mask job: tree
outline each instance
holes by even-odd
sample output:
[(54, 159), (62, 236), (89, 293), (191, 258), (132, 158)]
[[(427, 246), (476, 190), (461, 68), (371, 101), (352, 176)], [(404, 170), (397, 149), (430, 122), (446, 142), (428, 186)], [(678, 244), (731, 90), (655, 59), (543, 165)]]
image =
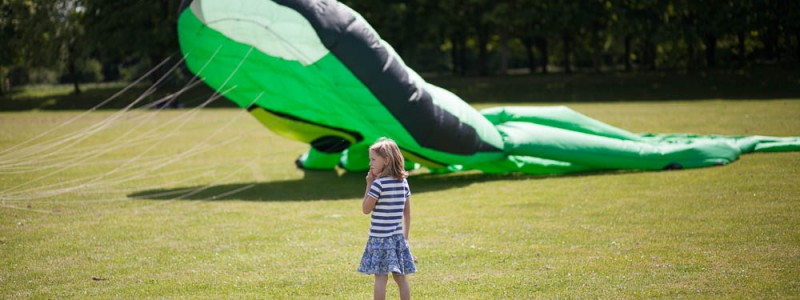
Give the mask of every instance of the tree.
[(571, 2), (563, 2), (558, 5), (553, 5), (550, 13), (556, 16), (552, 29), (560, 35), (562, 51), (561, 55), (563, 71), (567, 73), (572, 73), (572, 63), (571, 58), (574, 52), (576, 44), (576, 36), (582, 27), (580, 16), (579, 17), (581, 8), (580, 2), (569, 1)]
[(579, 10), (583, 13), (580, 19), (584, 19), (585, 25), (589, 31), (590, 39), (590, 44), (593, 69), (597, 72), (601, 71), (603, 63), (602, 58), (604, 50), (603, 46), (611, 21), (611, 13), (612, 1), (608, 0), (585, 0), (584, 9)]
[(466, 75), (467, 59), (467, 40), (470, 34), (470, 29), (466, 6), (459, 0), (440, 0), (435, 8), (436, 15), (442, 20), (442, 29), (441, 30), (446, 37), (446, 42), (442, 49), (449, 50), (450, 54), (451, 68), (453, 74), (462, 75)]
[[(179, 0), (140, 1), (84, 0), (85, 4), (85, 22), (87, 31), (97, 52), (106, 63), (142, 63), (150, 68), (168, 56), (178, 54), (179, 48), (177, 41), (177, 23)], [(164, 75), (163, 70), (156, 70), (150, 79), (154, 81)]]
[(5, 45), (0, 48), (0, 78), (5, 83), (10, 67), (16, 65), (22, 65), (28, 67), (34, 67), (45, 62), (35, 58), (40, 57), (49, 58), (49, 36), (47, 28), (49, 28), (49, 12), (45, 9), (48, 7), (44, 1), (3, 0), (0, 9), (0, 39)]
[(37, 0), (3, 0), (2, 12), (4, 17), (0, 23), (3, 38), (7, 40), (9, 46), (3, 50), (4, 59), (0, 61), (0, 65), (19, 65), (25, 67), (42, 67), (62, 69), (68, 74), (73, 84), (75, 93), (80, 93), (78, 78), (79, 64), (84, 58), (87, 47), (83, 39), (82, 16), (82, 3), (78, 0), (59, 0), (55, 1)]
[(78, 67), (79, 63), (86, 60), (86, 56), (89, 48), (86, 42), (83, 26), (83, 10), (82, 3), (77, 0), (61, 0), (54, 3), (55, 9), (53, 18), (55, 18), (54, 23), (58, 25), (55, 31), (55, 40), (59, 48), (58, 53), (66, 70), (69, 79), (72, 83), (74, 88), (73, 92), (77, 94), (81, 92), (79, 84), (80, 80)]
[(495, 29), (496, 25), (492, 16), (494, 4), (488, 0), (467, 0), (463, 5), (467, 6), (467, 15), (476, 34), (477, 42), (476, 46), (478, 51), (478, 75), (485, 76), (489, 74), (488, 57), (488, 47), (489, 41)]
[[(542, 73), (548, 73), (549, 57), (549, 45), (548, 41), (552, 36), (554, 31), (555, 17), (550, 11), (551, 7), (559, 4), (551, 0), (520, 0), (517, 4), (511, 15), (511, 19), (515, 20), (515, 26), (512, 30), (521, 40), (525, 47), (529, 65), (529, 69), (531, 73), (535, 72), (537, 65), (541, 69)], [(534, 49), (538, 50), (539, 56), (538, 62), (534, 57)]]

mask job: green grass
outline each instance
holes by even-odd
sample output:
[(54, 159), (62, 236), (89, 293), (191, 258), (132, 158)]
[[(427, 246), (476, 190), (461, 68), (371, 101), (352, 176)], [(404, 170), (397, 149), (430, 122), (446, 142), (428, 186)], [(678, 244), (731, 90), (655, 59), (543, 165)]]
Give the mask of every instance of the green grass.
[[(336, 172), (301, 172), (292, 163), (308, 146), (276, 136), (238, 109), (205, 109), (192, 116), (188, 110), (130, 112), (102, 130), (68, 148), (66, 144), (35, 154), (46, 142), (60, 140), (114, 115), (115, 111), (93, 112), (31, 144), (40, 146), (0, 157), (0, 297), (6, 299), (182, 298), (195, 299), (277, 298), (282, 299), (370, 299), (373, 279), (355, 272), (366, 238), (369, 218), (359, 212), (365, 175)], [(410, 276), (413, 296), (422, 299), (594, 298), (613, 299), (664, 298), (796, 298), (800, 290), (800, 153), (745, 154), (740, 160), (724, 167), (658, 172), (614, 172), (557, 176), (487, 175), (476, 173), (434, 175), (419, 171), (410, 177), (413, 201), (412, 251), (418, 258), (419, 273)], [(569, 104), (573, 109), (610, 124), (636, 132), (676, 132), (800, 136), (800, 99), (722, 101), (724, 100)], [(0, 152), (73, 118), (81, 112), (38, 112), (0, 113)], [(390, 283), (387, 298), (397, 298), (397, 287)]]

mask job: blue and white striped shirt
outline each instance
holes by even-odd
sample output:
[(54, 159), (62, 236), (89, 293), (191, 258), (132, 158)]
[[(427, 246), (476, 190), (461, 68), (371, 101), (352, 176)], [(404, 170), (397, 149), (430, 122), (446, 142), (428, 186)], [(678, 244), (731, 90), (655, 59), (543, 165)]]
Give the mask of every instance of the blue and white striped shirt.
[(406, 179), (398, 179), (391, 177), (382, 177), (375, 180), (372, 184), (368, 193), (369, 196), (377, 199), (376, 205), (371, 214), (371, 223), (369, 236), (376, 237), (387, 237), (403, 233), (402, 218), (406, 200), (410, 197), (410, 190)]

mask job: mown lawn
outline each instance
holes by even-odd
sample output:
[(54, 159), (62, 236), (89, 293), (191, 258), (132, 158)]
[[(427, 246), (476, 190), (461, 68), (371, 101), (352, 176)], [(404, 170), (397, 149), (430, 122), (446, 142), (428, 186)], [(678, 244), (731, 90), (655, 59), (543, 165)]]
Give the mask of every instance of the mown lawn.
[[(241, 110), (217, 109), (160, 111), (34, 112), (0, 113), (0, 297), (6, 299), (121, 298), (260, 299), (370, 299), (373, 279), (355, 272), (365, 242), (369, 218), (359, 212), (365, 174), (299, 171), (292, 163), (308, 146), (276, 136)], [(739, 161), (723, 167), (661, 172), (613, 172), (560, 176), (486, 175), (475, 172), (437, 175), (419, 171), (411, 175), (413, 218), (410, 244), (418, 260), (419, 273), (411, 276), (412, 294), (419, 299), (596, 298), (610, 299), (667, 298), (796, 298), (800, 293), (800, 153), (745, 154)], [(602, 121), (636, 132), (800, 136), (800, 99), (694, 101), (574, 103), (569, 107)], [(390, 284), (387, 298), (397, 298), (397, 288)], [(43, 138), (30, 139), (53, 128)]]

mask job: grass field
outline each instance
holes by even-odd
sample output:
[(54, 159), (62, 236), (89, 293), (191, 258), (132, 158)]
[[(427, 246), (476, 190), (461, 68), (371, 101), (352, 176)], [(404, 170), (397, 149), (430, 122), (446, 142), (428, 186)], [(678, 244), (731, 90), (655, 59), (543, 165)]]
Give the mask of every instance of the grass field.
[[(189, 299), (370, 299), (373, 279), (355, 272), (366, 238), (369, 218), (359, 212), (365, 174), (299, 171), (292, 163), (308, 146), (273, 135), (240, 109), (219, 109), (128, 112), (102, 111), (82, 115), (81, 111), (0, 113), (0, 299), (184, 298)], [(527, 299), (752, 298), (791, 299), (800, 294), (800, 153), (747, 154), (728, 166), (666, 172), (614, 172), (559, 176), (487, 175), (476, 173), (434, 175), (421, 171), (412, 174), (413, 223), (410, 241), (420, 272), (410, 277), (413, 296), (422, 299)], [(573, 109), (610, 124), (636, 132), (800, 136), (800, 99), (724, 100), (569, 104)], [(390, 283), (387, 297), (397, 298), (397, 287)], [(45, 137), (14, 147), (53, 128)]]

